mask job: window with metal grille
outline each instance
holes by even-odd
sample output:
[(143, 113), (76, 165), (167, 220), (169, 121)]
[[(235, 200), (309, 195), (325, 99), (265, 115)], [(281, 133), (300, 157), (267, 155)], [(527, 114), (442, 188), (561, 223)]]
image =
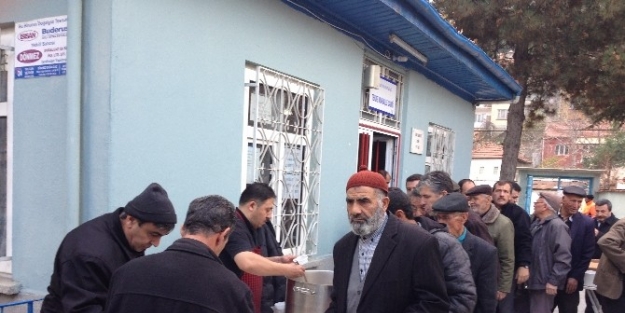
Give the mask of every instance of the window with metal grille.
[(254, 64), (248, 63), (245, 70), (245, 98), (246, 120), (247, 162), (245, 171), (247, 183), (258, 181), (269, 184), (277, 194), (272, 222), (275, 228), (277, 238), (286, 253), (297, 254), (315, 254), (317, 250), (317, 235), (319, 203), (322, 135), (324, 100), (324, 90), (319, 86), (283, 73)]
[(394, 103), (395, 105), (393, 114), (374, 109), (370, 104), (370, 88), (364, 85), (362, 90), (363, 94), (361, 102), (360, 115), (361, 119), (373, 122), (397, 129), (401, 128), (400, 127), (404, 78), (403, 75), (370, 59), (365, 58), (363, 66), (363, 81), (367, 80), (366, 76), (369, 72), (367, 71), (372, 65), (380, 67), (380, 78), (385, 80), (394, 86), (396, 94)]
[(435, 171), (440, 170), (452, 174), (453, 157), (455, 141), (455, 137), (454, 132), (450, 129), (436, 124), (430, 123), (428, 129), (428, 135), (426, 155), (426, 170)]

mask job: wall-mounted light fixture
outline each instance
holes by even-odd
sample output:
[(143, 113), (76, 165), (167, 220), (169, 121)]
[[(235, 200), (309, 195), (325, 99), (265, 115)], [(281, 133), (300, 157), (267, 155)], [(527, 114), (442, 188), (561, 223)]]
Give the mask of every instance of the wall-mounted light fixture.
[(428, 58), (406, 42), (396, 35), (392, 33), (389, 37), (390, 42), (395, 44), (402, 48), (404, 50), (412, 55), (419, 60), (424, 63), (428, 63)]
[(406, 62), (408, 61), (408, 57), (404, 56), (392, 56), (392, 60), (396, 62)]

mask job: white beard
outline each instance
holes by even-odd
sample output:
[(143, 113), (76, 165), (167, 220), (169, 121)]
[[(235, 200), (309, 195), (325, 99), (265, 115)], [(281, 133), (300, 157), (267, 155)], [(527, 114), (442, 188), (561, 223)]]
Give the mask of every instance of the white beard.
[(363, 222), (353, 222), (350, 217), (350, 222), (352, 229), (353, 233), (359, 236), (366, 236), (372, 234), (377, 230), (378, 230), (382, 223), (384, 219), (385, 211), (381, 208), (377, 208), (373, 216), (367, 219)]

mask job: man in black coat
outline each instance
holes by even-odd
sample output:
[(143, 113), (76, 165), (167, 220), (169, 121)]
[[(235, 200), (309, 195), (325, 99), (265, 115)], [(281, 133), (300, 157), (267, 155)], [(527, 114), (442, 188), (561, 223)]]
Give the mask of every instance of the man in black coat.
[(477, 293), (477, 301), (473, 313), (494, 313), (497, 307), (498, 267), (499, 261), (496, 247), (482, 239), (469, 232), (465, 225), (468, 219), (469, 207), (466, 196), (458, 192), (454, 192), (443, 197), (434, 203), (433, 211), (439, 223), (446, 224), (446, 230), (452, 235), (459, 240), (469, 257), (473, 279)]
[(119, 268), (112, 278), (106, 312), (115, 313), (132, 313), (139, 312), (162, 313), (179, 312), (208, 313), (228, 313), (232, 312), (243, 313), (253, 313), (252, 295), (248, 287), (233, 273), (223, 266), (218, 256), (224, 248), (235, 223), (234, 205), (223, 197), (215, 195), (196, 199), (191, 202), (184, 224), (181, 230), (182, 238), (177, 240), (163, 252), (134, 260)]
[[(514, 245), (515, 267), (515, 274), (512, 286), (511, 294), (502, 300), (499, 305), (499, 311), (504, 312), (523, 311), (525, 308), (517, 304), (515, 309), (515, 302), (523, 305), (526, 301), (515, 301), (515, 298), (526, 296), (523, 292), (517, 292), (517, 289), (523, 291), (523, 286), (528, 280), (530, 275), (529, 268), (532, 258), (532, 250), (531, 252), (532, 238), (530, 228), (531, 222), (529, 216), (525, 210), (511, 201), (511, 195), (513, 188), (512, 182), (508, 181), (499, 181), (494, 184), (492, 197), (493, 203), (501, 213), (512, 221), (514, 228)], [(527, 299), (517, 299), (521, 300)]]
[[(261, 301), (261, 313), (272, 313), (274, 312), (272, 308), (276, 302), (285, 302), (286, 290), (286, 277), (282, 276), (265, 276), (263, 279), (263, 285)], [(259, 231), (263, 233), (260, 245), (263, 252), (262, 255), (265, 255), (269, 257), (280, 257), (284, 255), (279, 242), (277, 241), (274, 226), (268, 218), (267, 222), (263, 225)]]
[(41, 313), (63, 313), (67, 312), (98, 313), (104, 310), (110, 280), (115, 270), (132, 259), (142, 256), (147, 248), (159, 245), (161, 237), (167, 235), (174, 227), (177, 219), (174, 208), (168, 197), (167, 193), (158, 183), (152, 183), (140, 194), (123, 207), (82, 224), (67, 234), (63, 240), (57, 252), (48, 292), (42, 304)]
[[(595, 230), (594, 229), (595, 237), (595, 251), (592, 258), (595, 259), (600, 259), (603, 251), (599, 248), (598, 242), (611, 228), (619, 219), (612, 213), (612, 203), (606, 199), (602, 199), (595, 202), (595, 209), (596, 215), (593, 219)], [(586, 304), (586, 313), (594, 313), (588, 291), (585, 292)], [(602, 295), (597, 294), (598, 298)]]
[(579, 291), (583, 290), (585, 272), (588, 268), (591, 259), (594, 252), (595, 244), (594, 226), (591, 218), (579, 212), (582, 201), (586, 194), (583, 188), (576, 186), (568, 186), (563, 189), (562, 206), (560, 212), (560, 216), (565, 223), (569, 226), (569, 231), (572, 240), (571, 245), (571, 252), (572, 258), (571, 265), (571, 269), (567, 276), (567, 282), (564, 290), (559, 290), (554, 300), (554, 308), (558, 307), (560, 313), (577, 313), (579, 302)]
[[(593, 221), (595, 228), (595, 242), (597, 242), (601, 237), (607, 233), (610, 229), (619, 219), (612, 213), (612, 203), (606, 199), (602, 199), (595, 202), (596, 215)], [(595, 251), (593, 255), (593, 259), (599, 259), (602, 253), (597, 243), (595, 246)]]
[(236, 225), (224, 250), (219, 256), (224, 265), (233, 272), (251, 289), (256, 313), (260, 313), (269, 309), (268, 305), (273, 305), (274, 298), (273, 285), (271, 292), (264, 292), (265, 282), (265, 277), (272, 276), (285, 276), (291, 278), (296, 278), (304, 275), (305, 268), (293, 262), (295, 255), (270, 255), (266, 245), (266, 231), (263, 227), (271, 217), (276, 195), (272, 188), (264, 183), (257, 182), (247, 184), (239, 199), (239, 206), (235, 211)]
[[(455, 184), (447, 172), (439, 171), (433, 171), (424, 175), (417, 186), (417, 191), (420, 196), (420, 204), (427, 216), (434, 218), (432, 215), (432, 207), (435, 202), (444, 196), (453, 192)], [(494, 242), (488, 231), (488, 227), (481, 219), (479, 215), (471, 211), (468, 216), (468, 219), (465, 225), (468, 231), (477, 236), (494, 245)], [(428, 223), (421, 222), (419, 223), (428, 230), (434, 229), (427, 226)]]
[(446, 292), (442, 263), (436, 238), (417, 226), (399, 221), (395, 216), (385, 214), (390, 200), (387, 196), (388, 186), (381, 174), (364, 170), (351, 176), (346, 187), (347, 210), (352, 230), (336, 243), (333, 250), (334, 268), (333, 291), (331, 295), (331, 303), (326, 312), (334, 313), (357, 312), (395, 313), (400, 312), (449, 312), (449, 301)]

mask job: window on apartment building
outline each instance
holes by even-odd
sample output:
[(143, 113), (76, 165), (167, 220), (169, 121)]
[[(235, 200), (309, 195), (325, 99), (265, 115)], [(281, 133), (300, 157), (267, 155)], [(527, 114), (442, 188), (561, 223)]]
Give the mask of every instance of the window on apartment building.
[(493, 175), (499, 175), (499, 166), (498, 168), (497, 166), (493, 168)]
[(479, 167), (478, 174), (484, 174), (485, 168), (486, 167), (481, 166), (483, 167)]
[(508, 111), (508, 109), (498, 109), (497, 112), (497, 119), (501, 120), (503, 119), (507, 119)]
[(246, 175), (246, 183), (257, 182), (264, 182), (273, 188), (277, 196), (272, 222), (276, 230), (276, 236), (286, 253), (295, 254), (315, 254), (317, 249), (317, 230), (319, 206), (319, 178), (320, 174), (324, 99), (324, 90), (318, 86), (292, 76), (254, 64), (248, 63), (245, 70), (246, 93), (245, 102), (247, 122), (246, 136), (247, 144), (245, 171)]
[(428, 135), (425, 164), (427, 169), (434, 171), (440, 170), (452, 174), (452, 169), (454, 152), (455, 138), (455, 134), (451, 129), (438, 125), (430, 123), (428, 129)]
[(557, 144), (559, 145), (556, 145), (555, 150), (556, 155), (568, 155), (569, 153), (569, 149), (568, 145), (561, 144)]
[(484, 113), (485, 114), (476, 114), (476, 117), (475, 122), (480, 123), (486, 122), (487, 121), (487, 117), (488, 115)]

